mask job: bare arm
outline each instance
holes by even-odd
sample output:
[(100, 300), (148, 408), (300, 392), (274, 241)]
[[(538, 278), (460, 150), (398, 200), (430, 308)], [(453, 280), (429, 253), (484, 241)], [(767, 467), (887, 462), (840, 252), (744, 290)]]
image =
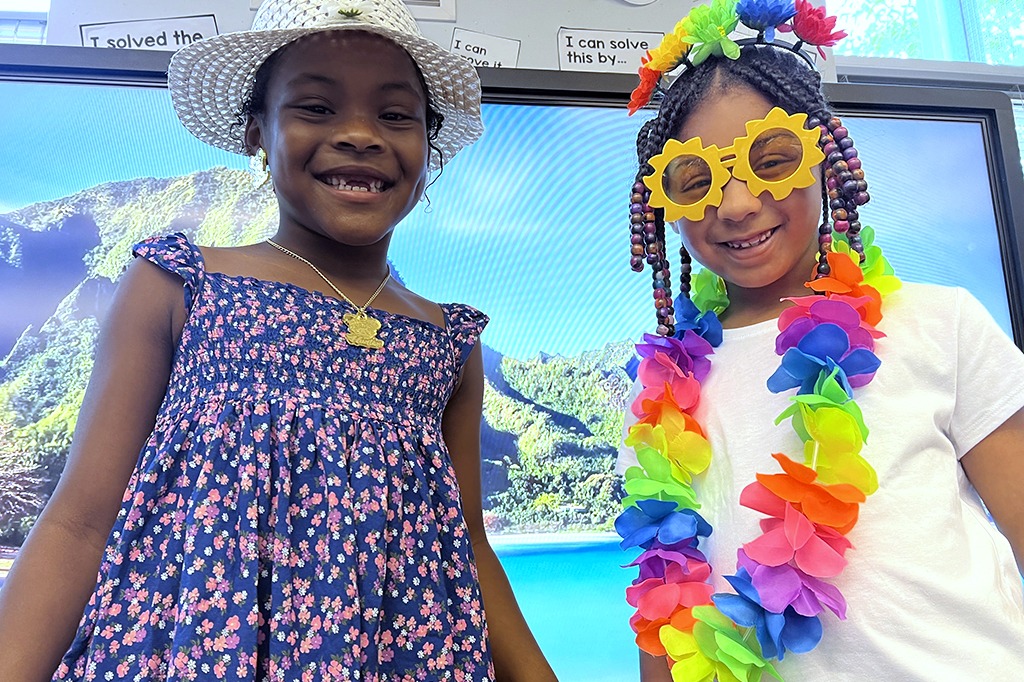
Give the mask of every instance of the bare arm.
[(70, 644), (93, 589), (105, 545), (139, 452), (152, 429), (167, 385), (174, 348), (184, 320), (182, 280), (139, 258), (123, 276), (100, 334), (94, 368), (78, 419), (67, 463), (55, 491), (27, 539), (0, 593), (0, 678), (22, 682), (49, 680)]
[(640, 669), (642, 682), (672, 682), (672, 678), (670, 669), (667, 664), (667, 659), (663, 656), (657, 657), (640, 650)]
[(543, 682), (556, 679), (523, 617), (503, 569), (487, 539), (483, 523), (480, 460), (480, 425), (482, 416), (483, 372), (482, 352), (479, 343), (472, 351), (464, 369), (462, 382), (445, 410), (442, 428), (458, 479), (463, 509), (475, 555), (485, 606), (490, 638), (490, 644), (497, 682)]
[(1024, 408), (1022, 408), (961, 458), (961, 463), (969, 479), (977, 490), (1000, 530), (1010, 541), (1019, 570), (1024, 571), (1024, 479)]

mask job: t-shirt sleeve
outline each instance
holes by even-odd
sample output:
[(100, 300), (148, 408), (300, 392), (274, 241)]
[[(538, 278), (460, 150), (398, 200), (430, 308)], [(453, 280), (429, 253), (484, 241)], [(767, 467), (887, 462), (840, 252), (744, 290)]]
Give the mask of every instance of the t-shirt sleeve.
[(960, 458), (1001, 425), (1024, 405), (1024, 356), (978, 300), (965, 289), (957, 289), (957, 333), (955, 402), (948, 433)]
[(619, 444), (616, 465), (616, 472), (623, 475), (630, 466), (638, 465), (637, 457), (633, 448), (625, 445), (623, 441), (630, 427), (638, 421), (637, 417), (633, 413), (631, 407), (642, 389), (642, 385), (638, 379), (634, 381), (629, 397), (627, 400), (627, 406), (624, 415), (624, 421), (621, 438)]

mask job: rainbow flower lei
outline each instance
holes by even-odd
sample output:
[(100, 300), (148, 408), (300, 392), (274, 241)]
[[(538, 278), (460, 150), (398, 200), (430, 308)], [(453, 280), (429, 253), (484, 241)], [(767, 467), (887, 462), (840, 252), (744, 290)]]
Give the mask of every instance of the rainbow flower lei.
[(763, 514), (760, 536), (741, 546), (735, 574), (725, 577), (736, 593), (715, 593), (709, 581), (712, 569), (698, 543), (713, 530), (697, 510), (701, 507), (692, 483), (711, 463), (711, 447), (693, 413), (700, 399), (700, 386), (712, 368), (708, 357), (723, 340), (718, 315), (729, 305), (721, 279), (705, 270), (694, 277), (694, 299), (677, 298), (677, 333), (672, 337), (646, 335), (636, 348), (641, 359), (636, 371), (643, 388), (631, 409), (639, 420), (629, 430), (625, 443), (635, 449), (639, 463), (626, 471), (624, 510), (614, 523), (624, 549), (639, 547), (643, 552), (631, 563), (640, 573), (626, 591), (627, 601), (637, 610), (630, 620), (640, 648), (653, 656), (667, 656), (674, 682), (754, 682), (766, 674), (782, 679), (770, 660), (812, 650), (823, 636), (822, 616), (825, 609), (845, 620), (847, 604), (839, 590), (828, 581), (842, 573), (851, 544), (846, 536), (856, 523), (860, 504), (878, 488), (876, 473), (861, 453), (869, 433), (853, 391), (871, 381), (880, 363), (873, 351), (884, 296), (900, 287), (899, 280), (873, 240), (873, 231), (866, 226), (862, 232), (866, 258), (859, 265), (840, 234), (827, 258), (832, 274), (806, 283), (817, 295), (788, 299), (794, 304), (780, 315), (776, 351), (783, 360), (767, 384), (776, 393), (799, 389), (775, 424), (788, 420), (804, 444), (803, 464), (779, 453), (773, 455), (783, 472), (761, 473), (741, 491), (740, 504)]

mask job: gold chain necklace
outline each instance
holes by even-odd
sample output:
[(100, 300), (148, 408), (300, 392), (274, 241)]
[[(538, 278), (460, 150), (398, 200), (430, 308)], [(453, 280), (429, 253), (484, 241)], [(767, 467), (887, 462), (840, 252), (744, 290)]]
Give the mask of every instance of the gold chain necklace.
[(356, 304), (347, 296), (310, 261), (268, 238), (268, 243), (275, 248), (307, 265), (343, 300), (355, 308), (357, 313), (345, 313), (342, 318), (348, 329), (345, 333), (345, 339), (349, 345), (372, 349), (379, 349), (383, 347), (383, 341), (376, 336), (381, 326), (381, 322), (366, 313), (367, 309), (383, 290), (391, 278), (391, 270), (389, 265), (387, 275), (364, 305), (360, 306)]

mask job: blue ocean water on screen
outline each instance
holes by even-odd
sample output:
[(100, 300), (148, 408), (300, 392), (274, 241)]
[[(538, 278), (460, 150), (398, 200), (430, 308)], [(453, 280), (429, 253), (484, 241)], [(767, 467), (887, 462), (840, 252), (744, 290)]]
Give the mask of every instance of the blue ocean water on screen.
[(629, 682), (638, 680), (638, 651), (628, 621), (634, 610), (625, 601), (625, 589), (635, 575), (635, 569), (626, 570), (620, 567), (632, 561), (636, 553), (620, 550), (617, 536), (600, 539), (570, 538), (567, 542), (520, 542), (506, 545), (499, 536), (492, 541), (528, 623), (561, 682)]

